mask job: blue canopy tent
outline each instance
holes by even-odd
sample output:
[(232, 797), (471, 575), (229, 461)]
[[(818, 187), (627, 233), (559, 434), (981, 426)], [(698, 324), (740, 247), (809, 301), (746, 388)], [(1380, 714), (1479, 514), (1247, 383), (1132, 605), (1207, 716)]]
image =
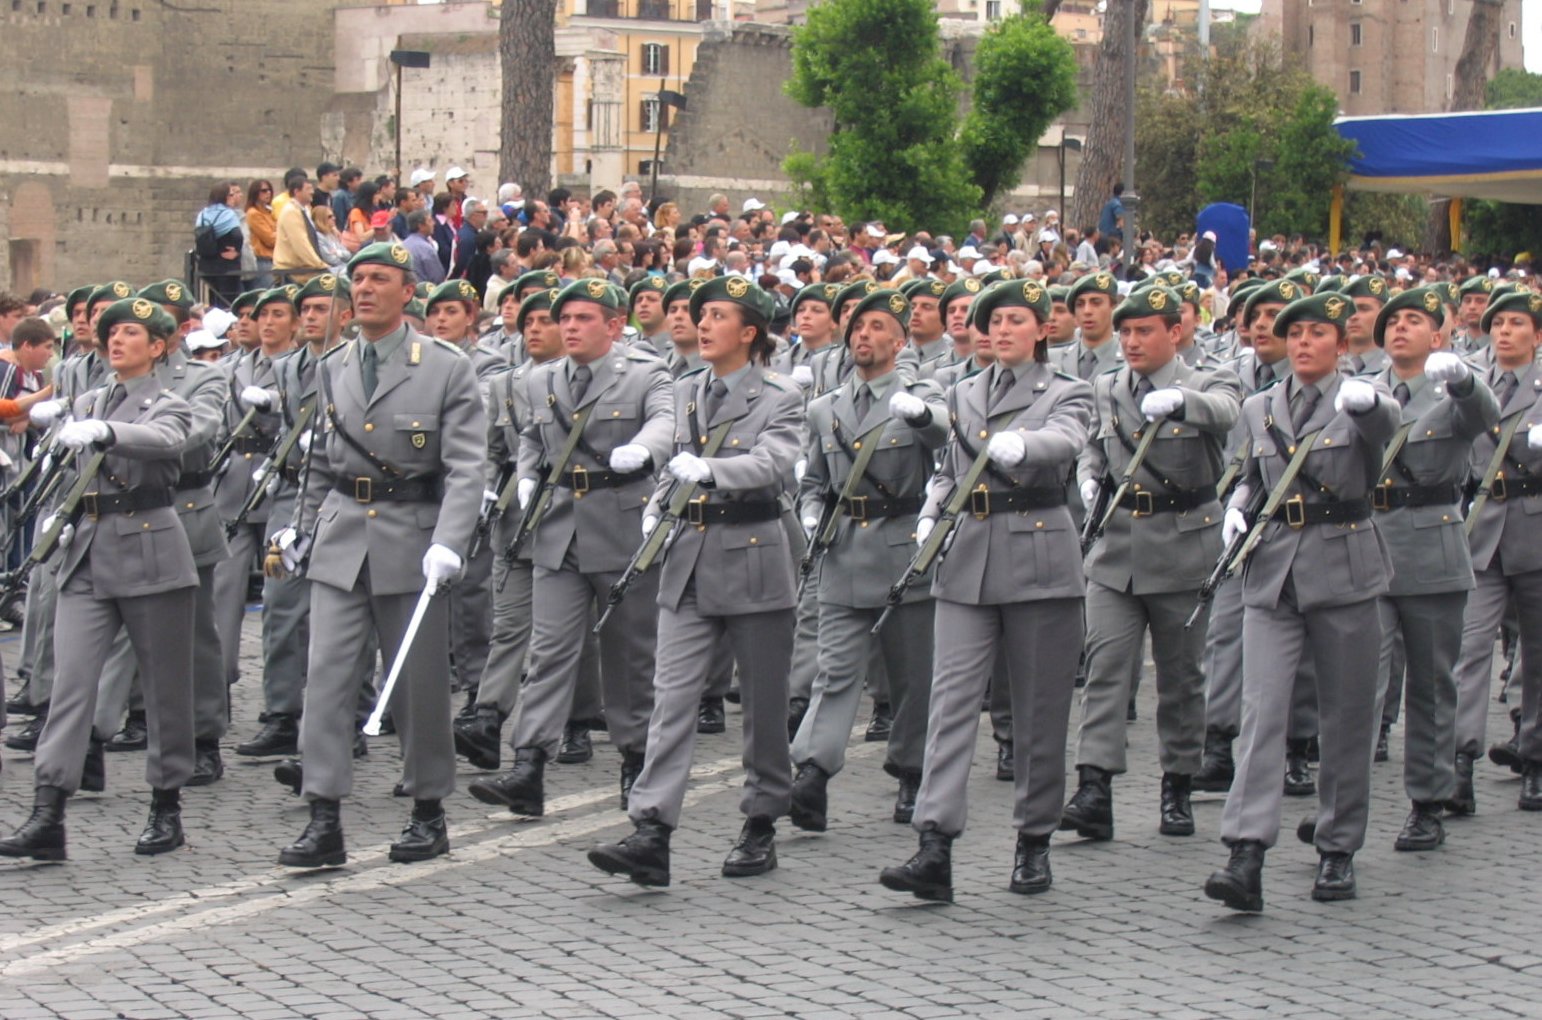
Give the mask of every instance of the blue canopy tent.
[[(1340, 135), (1358, 146), (1345, 187), (1353, 190), (1426, 195), (1431, 198), (1449, 198), (1453, 246), (1459, 249), (1462, 198), (1481, 198), (1515, 203), (1542, 204), (1542, 108), (1403, 116), (1397, 115), (1340, 118), (1334, 123)], [(1336, 252), (1340, 247), (1343, 189), (1335, 191), (1330, 224), (1330, 247)]]

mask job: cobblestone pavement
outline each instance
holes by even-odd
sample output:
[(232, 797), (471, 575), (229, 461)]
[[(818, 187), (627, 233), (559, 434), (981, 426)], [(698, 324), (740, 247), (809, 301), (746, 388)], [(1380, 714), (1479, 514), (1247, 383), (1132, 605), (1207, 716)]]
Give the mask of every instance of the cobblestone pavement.
[[(393, 865), (384, 851), (405, 818), (406, 803), (390, 796), (400, 762), (390, 737), (374, 739), (345, 811), (350, 864), (344, 870), (297, 875), (275, 865), (277, 851), (304, 827), (303, 804), (271, 779), (271, 764), (237, 760), (228, 749), (253, 731), (258, 694), (256, 615), (249, 616), (244, 666), (248, 679), (236, 688), (236, 723), (226, 743), (226, 778), (184, 795), (189, 847), (158, 858), (136, 858), (131, 851), (148, 802), (137, 754), (109, 754), (109, 793), (76, 797), (69, 810), (70, 861), (63, 865), (0, 862), (0, 1017), (1353, 1017), (1538, 1016), (1542, 976), (1536, 933), (1542, 897), (1527, 881), (1536, 864), (1539, 818), (1515, 810), (1517, 782), (1507, 771), (1482, 763), (1478, 783), (1480, 814), (1451, 823), (1443, 850), (1425, 855), (1392, 852), (1391, 842), (1407, 806), (1402, 799), (1395, 730), (1392, 763), (1377, 766), (1369, 845), (1358, 855), (1360, 899), (1317, 905), (1308, 898), (1316, 855), (1286, 832), (1264, 870), (1267, 914), (1233, 916), (1202, 896), (1200, 885), (1225, 854), (1216, 839), (1222, 796), (1200, 794), (1199, 837), (1164, 839), (1157, 834), (1151, 683), (1143, 684), (1131, 766), (1140, 771), (1116, 782), (1117, 840), (1089, 845), (1063, 834), (1054, 841), (1056, 883), (1049, 895), (1021, 898), (1006, 891), (1014, 834), (1010, 830), (1009, 785), (993, 780), (993, 747), (983, 728), (971, 788), (973, 828), (955, 846), (956, 904), (929, 905), (883, 890), (875, 881), (880, 866), (902, 862), (914, 850), (914, 834), (889, 820), (894, 783), (879, 771), (878, 745), (855, 743), (848, 769), (833, 783), (830, 832), (798, 833), (784, 822), (779, 836), (780, 869), (758, 879), (726, 880), (717, 875), (722, 857), (742, 823), (737, 811), (737, 711), (730, 710), (730, 733), (701, 739), (682, 828), (674, 840), (673, 887), (645, 891), (591, 869), (582, 855), (589, 844), (627, 832), (616, 804), (616, 756), (597, 733), (596, 759), (549, 769), (548, 816), (523, 823), (458, 794), (450, 804), (453, 854), (425, 864)], [(6, 751), (0, 825), (16, 823), (30, 804), (30, 760)], [(1503, 706), (1494, 706), (1491, 734), (1508, 735)], [(1311, 804), (1287, 799), (1287, 824)], [(0, 646), (14, 664), (15, 640)]]

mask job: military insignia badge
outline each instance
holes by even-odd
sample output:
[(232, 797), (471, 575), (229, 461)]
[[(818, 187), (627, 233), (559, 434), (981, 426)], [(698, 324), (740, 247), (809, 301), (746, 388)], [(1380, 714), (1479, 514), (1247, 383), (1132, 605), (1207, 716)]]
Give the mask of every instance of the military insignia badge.
[(475, 288), (469, 281), (461, 280), (458, 287), (458, 291), (461, 298), (465, 300), (473, 301), (477, 301), (477, 294)]
[(889, 298), (888, 305), (890, 311), (897, 316), (902, 315), (906, 309), (906, 300), (901, 294), (895, 293)]
[(1534, 294), (1529, 299), (1529, 309), (1532, 314), (1542, 314), (1542, 295)]
[(947, 285), (939, 280), (934, 280), (929, 284), (929, 289), (931, 296), (940, 297), (946, 289)]
[(415, 432), (411, 434), (411, 442), (414, 448), (421, 450), (426, 447), (427, 438), (425, 433), (421, 432)]
[(1386, 288), (1386, 283), (1381, 277), (1373, 277), (1368, 281), (1367, 286), (1373, 295), (1379, 296), (1385, 292)]
[(1024, 298), (1032, 304), (1036, 304), (1041, 300), (1043, 292), (1041, 287), (1035, 282), (1030, 280), (1025, 282), (1022, 286), (1022, 293)]
[(1438, 295), (1435, 291), (1431, 290), (1426, 292), (1422, 300), (1423, 306), (1425, 310), (1433, 314), (1437, 311), (1441, 303)]
[(1147, 300), (1149, 307), (1153, 310), (1159, 312), (1165, 310), (1166, 300), (1166, 294), (1162, 291), (1153, 287), (1147, 293)]
[(1341, 298), (1333, 297), (1327, 300), (1324, 304), (1324, 310), (1330, 319), (1336, 321), (1343, 317), (1346, 308), (1346, 304)]
[(1105, 272), (1099, 273), (1095, 279), (1095, 285), (1098, 290), (1109, 292), (1113, 291), (1115, 288), (1114, 280), (1111, 274)]
[(411, 259), (410, 254), (406, 248), (400, 244), (393, 244), (390, 249), (390, 258), (397, 264), (403, 266), (408, 265)]
[(977, 293), (983, 288), (980, 282), (977, 278), (970, 277), (965, 280), (963, 285), (965, 290), (972, 293)]
[(146, 321), (152, 318), (155, 310), (154, 306), (148, 301), (143, 299), (136, 299), (130, 307), (135, 318)]
[(114, 296), (118, 298), (126, 298), (130, 296), (132, 292), (130, 287), (122, 281), (114, 282), (112, 289)]
[(729, 278), (725, 285), (725, 290), (730, 297), (736, 299), (743, 298), (749, 291), (749, 285), (747, 281), (741, 277), (735, 276)]
[(604, 296), (606, 287), (604, 282), (598, 279), (591, 279), (586, 286), (588, 296), (598, 299)]
[(1278, 289), (1279, 293), (1287, 302), (1295, 299), (1296, 295), (1296, 288), (1294, 284), (1287, 280), (1279, 282)]
[(331, 292), (335, 290), (336, 286), (336, 277), (330, 273), (320, 278), (319, 286), (323, 291)]
[(183, 293), (182, 288), (178, 283), (168, 283), (165, 288), (165, 293), (168, 299), (172, 302), (178, 302), (182, 300)]

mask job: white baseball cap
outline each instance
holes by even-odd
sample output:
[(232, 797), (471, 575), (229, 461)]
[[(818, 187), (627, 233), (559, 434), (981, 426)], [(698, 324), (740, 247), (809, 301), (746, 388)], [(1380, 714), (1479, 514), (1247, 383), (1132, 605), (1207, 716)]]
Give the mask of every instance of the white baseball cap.
[(1058, 213), (1056, 209), (1051, 209), (1045, 212), (1044, 217), (1046, 221), (1051, 220), (1058, 220)]
[(203, 316), (202, 324), (203, 330), (208, 332), (216, 339), (224, 337), (230, 325), (237, 321), (236, 316), (224, 309), (218, 308), (211, 308)]
[(790, 210), (781, 217), (780, 224), (785, 225), (791, 223), (797, 219), (800, 214), (799, 210)]
[(698, 256), (691, 259), (687, 266), (687, 275), (693, 275), (699, 271), (708, 270), (715, 270), (718, 266), (716, 260), (702, 256)]
[(446, 171), (445, 178), (446, 181), (469, 177), (469, 173), (460, 166), (452, 166)]
[(745, 199), (742, 205), (742, 211), (747, 212), (756, 211), (765, 208), (765, 204), (754, 197)]
[(1015, 214), (1009, 213), (1003, 217), (1002, 222), (1006, 225), (1015, 225), (1019, 222), (1019, 218)]
[(908, 260), (918, 260), (923, 261), (930, 265), (933, 261), (931, 253), (924, 246), (918, 245), (914, 245), (907, 253), (905, 257)]
[(410, 186), (415, 187), (423, 183), (433, 181), (436, 176), (435, 172), (426, 168), (417, 168), (412, 173), (410, 177)]
[(190, 351), (195, 352), (203, 350), (216, 349), (226, 345), (227, 341), (223, 337), (218, 336), (206, 329), (199, 329), (189, 333), (185, 339), (184, 346)]
[(957, 251), (957, 257), (961, 260), (969, 259), (970, 260), (975, 260), (982, 257), (981, 252), (972, 245), (966, 245)]
[(880, 249), (873, 254), (872, 259), (872, 265), (898, 264), (900, 260), (898, 256), (886, 249)]

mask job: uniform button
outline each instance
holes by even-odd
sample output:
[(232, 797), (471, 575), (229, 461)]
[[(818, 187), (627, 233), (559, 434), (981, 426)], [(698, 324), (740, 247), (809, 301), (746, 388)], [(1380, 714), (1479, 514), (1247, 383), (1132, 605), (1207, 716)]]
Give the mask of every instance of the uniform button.
[(891, 437), (890, 441), (891, 445), (897, 445), (897, 438), (893, 437)]
[(191, 510), (195, 508), (196, 504), (193, 502), (189, 502), (185, 504), (185, 508)]
[(736, 447), (740, 445), (740, 440), (736, 438), (730, 441), (730, 446)]
[(1208, 524), (1211, 523), (1211, 517), (1207, 515), (1203, 519), (1204, 523)]
[(142, 524), (142, 530), (149, 530), (150, 526), (150, 522), (146, 522)]
[(243, 454), (244, 460), (250, 461), (253, 455), (249, 452)]
[(754, 537), (749, 538), (749, 544), (754, 545), (758, 544), (758, 538)]
[(619, 410), (615, 410), (611, 413), (613, 418), (619, 418), (621, 413)]
[(981, 430), (979, 434), (979, 438), (984, 439), (988, 438), (988, 430)]
[(372, 519), (377, 517), (378, 513), (376, 509), (371, 509), (367, 511), (367, 517)]
[(1322, 441), (1324, 446), (1328, 446), (1332, 445), (1332, 438), (1326, 438)]
[(373, 431), (375, 427), (373, 423), (365, 423), (364, 428), (363, 426), (365, 432), (368, 433)]
[(1042, 520), (1034, 522), (1037, 529), (1042, 529), (1044, 526), (1044, 522)]
[[(867, 521), (860, 522), (860, 527), (865, 529), (869, 526), (869, 522)], [(751, 541), (753, 545), (755, 540), (753, 538)]]
[(420, 421), (413, 421), (411, 427), (416, 428), (420, 427)]
[(1442, 515), (1442, 522), (1449, 522), (1452, 518), (1448, 515)]
[(1433, 436), (1433, 430), (1427, 430), (1426, 435), (1429, 436)]

